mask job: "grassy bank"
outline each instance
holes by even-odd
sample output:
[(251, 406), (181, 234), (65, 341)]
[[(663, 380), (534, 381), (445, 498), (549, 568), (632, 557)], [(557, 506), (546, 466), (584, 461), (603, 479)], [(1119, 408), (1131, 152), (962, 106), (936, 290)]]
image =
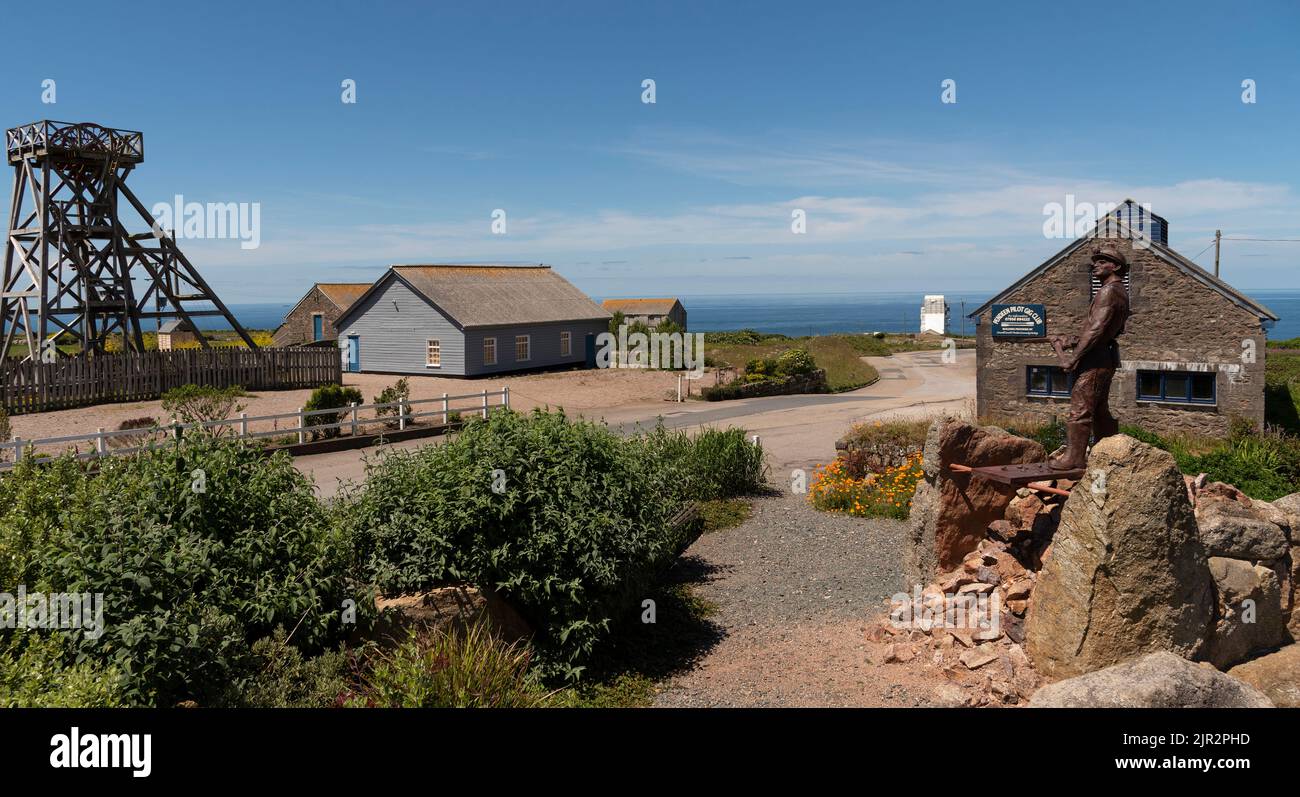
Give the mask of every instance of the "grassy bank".
[(889, 356), (898, 352), (942, 349), (942, 340), (938, 338), (929, 339), (906, 335), (886, 335), (879, 337), (863, 334), (840, 334), (798, 337), (758, 333), (752, 330), (742, 330), (737, 332), (705, 333), (705, 361), (712, 366), (742, 369), (752, 360), (772, 359), (791, 349), (805, 349), (811, 354), (818, 368), (825, 369), (830, 392), (848, 391), (873, 383), (878, 377), (876, 370), (860, 358), (867, 356)]

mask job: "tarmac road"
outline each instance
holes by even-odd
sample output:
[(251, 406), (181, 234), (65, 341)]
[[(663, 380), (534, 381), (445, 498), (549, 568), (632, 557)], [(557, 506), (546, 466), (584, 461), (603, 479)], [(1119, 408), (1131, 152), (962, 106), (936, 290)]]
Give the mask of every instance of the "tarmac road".
[[(792, 469), (807, 469), (835, 458), (834, 442), (855, 422), (891, 418), (915, 418), (973, 411), (975, 392), (975, 354), (972, 349), (957, 350), (955, 362), (944, 363), (940, 351), (902, 353), (882, 358), (866, 358), (877, 370), (881, 378), (870, 386), (842, 394), (777, 396), (722, 402), (652, 403), (582, 411), (585, 418), (603, 420), (622, 432), (634, 431), (638, 425), (651, 426), (661, 417), (666, 427), (677, 429), (740, 426), (759, 437), (768, 455), (772, 479), (779, 483), (788, 479)], [(364, 478), (364, 457), (376, 455), (377, 449), (373, 448), (297, 457), (294, 465), (315, 479), (320, 496), (336, 495), (342, 481), (361, 482)], [(427, 439), (391, 444), (388, 449), (418, 448), (431, 442)]]

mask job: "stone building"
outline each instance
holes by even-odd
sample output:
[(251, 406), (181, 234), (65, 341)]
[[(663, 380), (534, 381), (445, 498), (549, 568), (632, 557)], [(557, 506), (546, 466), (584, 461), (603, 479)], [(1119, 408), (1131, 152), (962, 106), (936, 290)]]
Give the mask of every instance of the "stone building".
[(196, 343), (197, 337), (194, 326), (184, 319), (172, 319), (162, 324), (159, 328), (157, 334), (158, 350), (165, 351), (185, 347)]
[(667, 298), (637, 298), (607, 299), (602, 302), (602, 306), (608, 313), (623, 312), (626, 324), (640, 322), (653, 329), (666, 319), (676, 324), (684, 332), (687, 328), (687, 313), (679, 299), (669, 297)]
[(335, 324), (338, 319), (373, 283), (316, 283), (290, 311), (273, 335), (273, 345), (279, 347), (304, 345), (321, 341), (335, 341), (338, 336)]
[(1168, 222), (1128, 200), (1105, 218), (1091, 234), (1078, 239), (973, 312), (977, 338), (977, 414), (993, 421), (1033, 417), (1045, 420), (1068, 415), (1070, 379), (1060, 368), (1047, 336), (1080, 334), (1095, 287), (1090, 275), (1091, 255), (1102, 234), (1122, 249), (1129, 261), (1128, 287), (1132, 312), (1119, 342), (1121, 361), (1110, 390), (1110, 408), (1122, 423), (1157, 432), (1212, 436), (1224, 434), (1235, 416), (1261, 426), (1265, 418), (1265, 335), (1278, 316), (1168, 247)]

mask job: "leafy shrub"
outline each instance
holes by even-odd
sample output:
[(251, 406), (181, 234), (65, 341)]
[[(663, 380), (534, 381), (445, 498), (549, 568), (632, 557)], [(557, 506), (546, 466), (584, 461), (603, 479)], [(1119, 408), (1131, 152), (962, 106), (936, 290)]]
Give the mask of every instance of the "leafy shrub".
[(115, 669), (90, 661), (66, 665), (65, 639), (62, 633), (37, 630), (20, 631), (25, 637), (21, 646), (13, 639), (8, 645), (0, 638), (0, 708), (81, 708), (116, 707), (124, 705), (122, 677)]
[[(315, 388), (304, 406), (305, 411), (323, 410), (348, 407), (350, 403), (363, 404), (363, 398), (359, 389), (338, 385), (326, 385)], [(307, 427), (341, 423), (348, 417), (348, 411), (335, 413), (326, 413), (306, 416), (303, 421)], [(339, 436), (340, 430), (337, 426), (312, 431), (313, 438), (319, 437), (332, 438)]]
[(441, 633), (419, 636), (413, 632), (396, 648), (373, 659), (361, 687), (345, 701), (349, 707), (430, 708), (527, 708), (548, 705), (548, 695), (529, 675), (531, 652), (526, 644), (507, 644), (494, 637), (483, 624), (475, 624), (463, 633)]
[(285, 642), (286, 632), (281, 626), (272, 636), (257, 641), (251, 648), (250, 669), (253, 673), (240, 690), (222, 702), (243, 707), (268, 708), (318, 708), (338, 705), (351, 692), (350, 674), (356, 665), (345, 652), (327, 651), (315, 657), (307, 657), (296, 647)]
[(746, 438), (744, 430), (738, 428), (701, 430), (693, 439), (681, 432), (671, 432), (659, 427), (640, 441), (651, 459), (662, 462), (666, 468), (684, 474), (686, 480), (680, 487), (681, 500), (708, 501), (755, 493), (764, 488), (766, 471), (763, 449)]
[(916, 452), (901, 465), (858, 478), (849, 475), (843, 460), (839, 459), (815, 471), (809, 490), (809, 500), (818, 510), (836, 512), (862, 517), (886, 517), (906, 520), (910, 511), (910, 503), (923, 472), (920, 452)]
[(766, 377), (774, 375), (776, 366), (776, 360), (771, 358), (755, 358), (747, 361), (744, 368), (744, 373), (747, 377), (752, 376)]
[(773, 371), (778, 376), (806, 375), (813, 372), (817, 367), (811, 354), (805, 348), (787, 350), (777, 357)]
[(707, 401), (722, 401), (739, 399), (742, 395), (739, 384), (729, 383), (727, 384), (704, 387), (701, 392), (703, 399)]
[(1221, 481), (1236, 486), (1250, 497), (1263, 500), (1274, 500), (1300, 489), (1300, 441), (1286, 435), (1260, 434), (1240, 423), (1233, 423), (1227, 441), (1198, 441), (1179, 438), (1167, 438), (1140, 428), (1125, 426), (1121, 431), (1145, 443), (1170, 452), (1174, 457), (1181, 472), (1188, 475), (1206, 473), (1210, 481)]
[[(468, 424), (460, 435), (438, 446), (396, 452), (368, 465), (367, 483), (345, 503), (361, 567), (385, 594), (419, 591), (450, 581), (466, 581), (498, 590), (516, 606), (537, 632), (539, 664), (548, 675), (575, 676), (614, 620), (644, 597), (655, 577), (689, 543), (689, 531), (669, 523), (689, 498), (704, 498), (751, 483), (762, 452), (733, 446), (738, 432), (709, 434), (697, 460), (694, 443), (686, 435), (662, 430), (632, 439), (618, 436), (601, 424), (571, 421), (561, 412), (534, 411), (526, 415), (505, 411)], [(506, 472), (505, 493), (492, 492), (494, 468)]]
[[(221, 388), (189, 384), (166, 391), (162, 396), (161, 403), (163, 411), (183, 424), (200, 423), (231, 418), (245, 408), (238, 400), (248, 395), (242, 387), (236, 386)], [(215, 434), (220, 427), (215, 427), (210, 431)]]
[(746, 328), (741, 330), (726, 332), (705, 332), (706, 343), (720, 346), (747, 345), (755, 345), (777, 341), (791, 340), (787, 335), (772, 333), (762, 333), (755, 330)]
[(282, 624), (293, 629), (292, 644), (310, 653), (325, 647), (343, 633), (341, 611), (345, 600), (354, 599), (360, 624), (373, 616), (372, 594), (346, 576), (350, 547), (314, 495), (312, 485), (283, 454), (268, 457), (237, 442), (197, 437), (135, 457), (100, 460), (96, 474), (67, 457), (39, 466), (27, 462), (0, 478), (0, 584), (24, 584), (29, 591), (102, 593), (106, 626), (99, 639), (89, 639), (83, 630), (70, 631), (64, 665), (81, 660), (122, 673), (123, 699), (132, 704), (171, 705), (186, 698), (217, 705), (256, 672), (252, 644)]
[[(401, 377), (392, 385), (384, 388), (378, 396), (374, 397), (372, 403), (377, 404), (391, 404), (399, 402), (406, 403), (410, 398), (409, 380), (405, 377)], [(395, 419), (401, 414), (401, 408), (397, 406), (377, 408), (375, 412), (377, 418), (391, 417)], [(388, 428), (395, 428), (399, 427), (399, 421), (393, 420), (385, 423)]]

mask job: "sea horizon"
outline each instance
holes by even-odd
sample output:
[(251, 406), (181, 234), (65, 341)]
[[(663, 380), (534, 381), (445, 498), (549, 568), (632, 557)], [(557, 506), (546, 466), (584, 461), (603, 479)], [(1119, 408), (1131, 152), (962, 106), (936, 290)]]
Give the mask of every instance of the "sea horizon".
[[(853, 292), (849, 293), (812, 292), (795, 294), (677, 294), (688, 312), (688, 326), (692, 331), (707, 332), (752, 329), (762, 332), (797, 336), (841, 333), (918, 332), (922, 296), (942, 294), (950, 307), (949, 333), (972, 334), (975, 326), (964, 316), (992, 297), (990, 292), (934, 290), (930, 291)], [(1267, 334), (1273, 340), (1300, 337), (1300, 289), (1241, 290), (1267, 307), (1281, 318)], [(293, 306), (292, 302), (228, 304), (229, 309), (246, 329), (275, 329)], [(220, 317), (207, 316), (196, 319), (201, 329), (214, 330), (230, 328)], [(596, 302), (611, 297), (593, 296)]]

